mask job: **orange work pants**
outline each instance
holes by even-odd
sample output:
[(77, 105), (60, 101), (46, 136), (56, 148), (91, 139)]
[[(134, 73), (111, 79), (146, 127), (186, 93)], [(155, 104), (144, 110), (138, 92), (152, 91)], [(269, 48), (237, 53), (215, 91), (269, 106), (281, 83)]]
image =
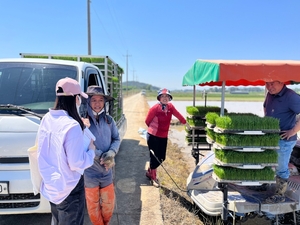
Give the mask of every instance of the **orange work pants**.
[(85, 192), (87, 207), (89, 217), (93, 225), (108, 225), (111, 218), (112, 217), (115, 204), (115, 196), (114, 187), (113, 183), (108, 186), (103, 188), (98, 187), (90, 188), (85, 188)]

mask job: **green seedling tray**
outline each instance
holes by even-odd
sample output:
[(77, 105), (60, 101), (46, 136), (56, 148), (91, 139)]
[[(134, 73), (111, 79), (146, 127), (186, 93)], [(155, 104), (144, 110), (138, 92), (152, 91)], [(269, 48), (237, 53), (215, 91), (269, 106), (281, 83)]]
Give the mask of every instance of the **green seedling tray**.
[(220, 144), (216, 142), (214, 142), (213, 145), (213, 147), (217, 149), (232, 150), (236, 151), (251, 152), (260, 152), (264, 151), (268, 149), (272, 150), (276, 150), (279, 149), (279, 146), (225, 146)]
[(257, 130), (253, 130), (235, 129), (224, 129), (216, 126), (214, 127), (213, 128), (214, 132), (219, 133), (229, 133), (245, 135), (262, 135), (270, 133), (280, 133), (280, 129), (267, 129), (263, 130), (259, 129)]
[(220, 183), (233, 183), (237, 185), (244, 186), (259, 186), (263, 184), (269, 184), (276, 183), (276, 181), (274, 180), (258, 180), (260, 181), (254, 180), (231, 180), (221, 179), (214, 173), (213, 172), (212, 177), (213, 179)]
[(279, 165), (277, 164), (279, 163), (265, 163), (253, 164), (233, 163), (225, 163), (216, 158), (215, 157), (214, 162), (215, 164), (221, 166), (232, 167), (242, 169), (262, 169), (266, 167), (275, 166)]
[(268, 180), (271, 181), (275, 180), (275, 171), (270, 167), (265, 167), (261, 169), (243, 169), (231, 167), (225, 167), (214, 164), (213, 167), (213, 171), (219, 179), (225, 180), (246, 181), (264, 181)]

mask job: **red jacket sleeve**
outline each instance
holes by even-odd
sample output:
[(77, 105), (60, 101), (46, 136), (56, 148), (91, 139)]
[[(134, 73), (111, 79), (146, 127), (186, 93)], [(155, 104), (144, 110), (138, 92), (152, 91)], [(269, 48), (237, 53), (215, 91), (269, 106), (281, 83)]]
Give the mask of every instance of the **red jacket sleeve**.
[(173, 104), (171, 104), (172, 106), (172, 112), (175, 117), (183, 124), (186, 124), (186, 119), (181, 115), (179, 111), (177, 111), (177, 110)]

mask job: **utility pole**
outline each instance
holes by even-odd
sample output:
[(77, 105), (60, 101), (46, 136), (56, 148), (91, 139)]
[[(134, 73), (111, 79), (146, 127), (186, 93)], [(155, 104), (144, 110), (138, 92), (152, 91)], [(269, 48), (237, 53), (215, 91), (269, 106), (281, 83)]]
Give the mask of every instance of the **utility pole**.
[(128, 97), (128, 57), (132, 55), (128, 55), (128, 50), (126, 56), (125, 54), (126, 60), (126, 94)]
[(90, 19), (90, 0), (87, 0), (87, 21), (88, 31), (87, 29), (88, 35), (88, 55), (91, 55), (91, 34)]
[[(133, 74), (132, 77), (133, 83), (134, 85), (134, 81), (135, 79), (134, 78), (134, 74), (135, 70), (132, 70)], [(137, 85), (135, 89), (134, 87), (134, 94), (137, 89)]]
[(133, 82), (135, 79), (134, 72), (137, 70), (132, 70), (133, 74)]

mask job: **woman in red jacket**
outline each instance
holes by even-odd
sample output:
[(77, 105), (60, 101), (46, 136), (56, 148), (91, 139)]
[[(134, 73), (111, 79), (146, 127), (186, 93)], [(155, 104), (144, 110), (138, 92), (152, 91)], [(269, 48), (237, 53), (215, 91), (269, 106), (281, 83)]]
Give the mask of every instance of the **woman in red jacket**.
[(169, 128), (171, 120), (173, 115), (183, 124), (187, 124), (185, 118), (176, 110), (175, 106), (171, 103), (172, 97), (168, 89), (165, 88), (158, 91), (157, 99), (159, 102), (152, 107), (151, 107), (145, 120), (146, 125), (148, 126), (147, 135), (147, 140), (148, 148), (154, 152), (155, 156), (150, 152), (150, 166), (147, 170), (146, 175), (152, 182), (153, 186), (158, 187), (160, 186), (159, 182), (157, 178), (156, 171), (157, 167), (165, 160), (167, 147), (168, 135)]

